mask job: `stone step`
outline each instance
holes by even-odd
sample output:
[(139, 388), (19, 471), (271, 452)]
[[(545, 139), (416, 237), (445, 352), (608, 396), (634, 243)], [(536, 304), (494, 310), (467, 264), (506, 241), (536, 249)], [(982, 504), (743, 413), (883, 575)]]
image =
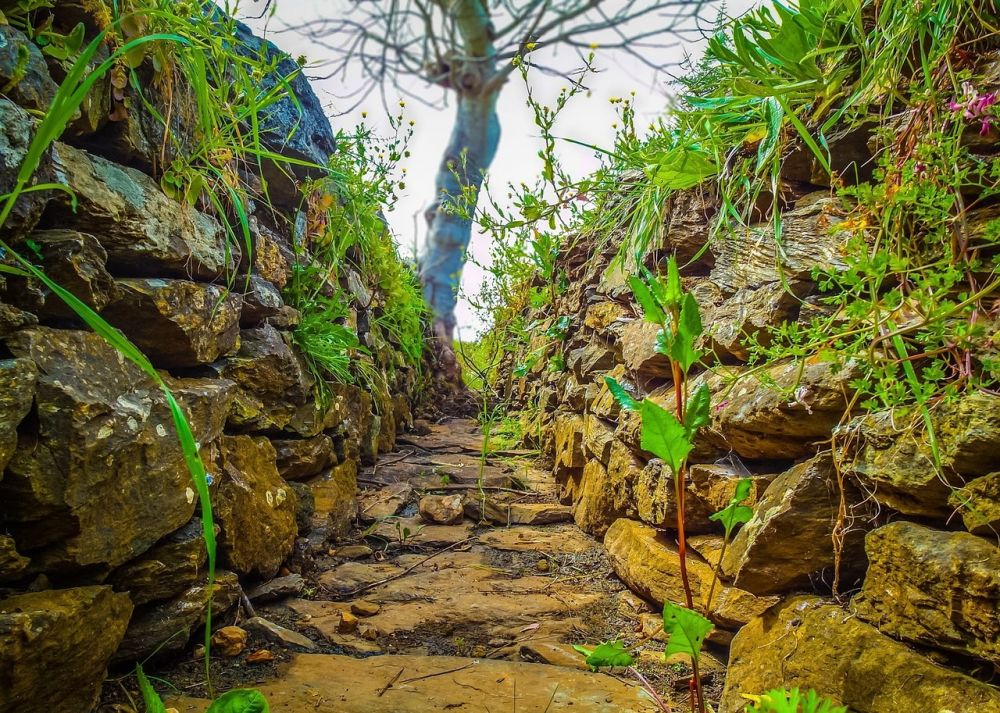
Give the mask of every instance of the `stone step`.
[[(608, 675), (551, 665), (451, 657), (403, 656), (377, 656), (361, 659), (342, 656), (305, 654), (294, 657), (279, 679), (259, 688), (268, 699), (272, 713), (300, 713), (304, 711), (336, 711), (340, 713), (431, 713), (439, 711), (451, 713), (494, 711), (601, 713), (652, 713), (658, 709), (650, 696), (639, 686)], [(178, 698), (166, 702), (182, 713), (204, 713), (209, 701), (190, 698)]]

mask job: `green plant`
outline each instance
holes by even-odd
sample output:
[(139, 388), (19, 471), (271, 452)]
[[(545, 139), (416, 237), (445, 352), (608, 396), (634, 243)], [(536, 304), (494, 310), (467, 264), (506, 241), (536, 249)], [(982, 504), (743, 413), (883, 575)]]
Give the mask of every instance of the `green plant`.
[(722, 547), (719, 554), (719, 564), (713, 568), (713, 576), (707, 597), (706, 606), (711, 610), (714, 591), (718, 581), (720, 566), (732, 537), (732, 533), (738, 525), (748, 522), (753, 516), (753, 509), (749, 506), (743, 504), (749, 496), (753, 485), (752, 478), (743, 478), (737, 484), (734, 494), (725, 508), (711, 515), (709, 519), (723, 525), (725, 531)]
[[(271, 713), (267, 700), (257, 689), (236, 689), (223, 694), (212, 702), (205, 713)], [(165, 705), (150, 683), (141, 666), (137, 666), (136, 673), (138, 683), (145, 706), (145, 713), (167, 713)]]
[(760, 696), (752, 695), (743, 696), (753, 701), (745, 707), (746, 713), (847, 713), (847, 707), (837, 706), (827, 699), (820, 697), (813, 689), (801, 694), (798, 688), (794, 688), (790, 690), (780, 689), (774, 689)]
[[(199, 499), (208, 563), (208, 588), (210, 592), (214, 580), (216, 561), (216, 547), (213, 516), (205, 467), (186, 415), (161, 375), (139, 349), (77, 297), (56, 283), (27, 259), (0, 240), (0, 248), (18, 267), (0, 264), (0, 272), (37, 279), (69, 306), (77, 316), (123, 356), (142, 370), (162, 391), (167, 402), (182, 451)], [(168, 34), (156, 34), (136, 38), (115, 49), (110, 56), (92, 70), (90, 64), (104, 41), (105, 33), (100, 33), (80, 52), (57, 91), (49, 109), (38, 125), (10, 193), (1, 197), (0, 227), (6, 223), (19, 197), (26, 192), (40, 190), (64, 190), (70, 192), (68, 187), (58, 184), (43, 184), (29, 185), (49, 148), (62, 134), (83, 100), (102, 76), (112, 69), (124, 54), (149, 43), (162, 42), (184, 44), (184, 38)], [(208, 653), (211, 635), (211, 608), (207, 607), (205, 637), (205, 668), (208, 675)]]
[(577, 652), (586, 657), (586, 663), (594, 672), (601, 668), (630, 667), (634, 662), (634, 658), (625, 650), (623, 642), (617, 640), (609, 642), (602, 643), (592, 650), (582, 646), (576, 645), (572, 646)]

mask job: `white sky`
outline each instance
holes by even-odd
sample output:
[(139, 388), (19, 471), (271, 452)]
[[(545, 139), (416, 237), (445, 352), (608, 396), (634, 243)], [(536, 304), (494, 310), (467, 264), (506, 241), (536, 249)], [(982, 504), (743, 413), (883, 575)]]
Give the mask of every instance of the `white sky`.
[[(608, 100), (636, 91), (637, 127), (643, 127), (667, 108), (669, 87), (664, 76), (656, 77), (651, 69), (624, 53), (597, 48), (596, 65), (601, 72), (587, 80), (590, 96), (578, 95), (567, 108), (556, 127), (557, 135), (608, 148), (613, 141), (615, 112)], [(426, 228), (422, 213), (433, 194), (435, 173), (450, 134), (453, 107), (434, 108), (407, 99), (405, 115), (416, 122), (414, 137), (410, 145), (412, 156), (401, 165), (407, 168), (406, 186), (395, 209), (386, 216), (404, 253), (411, 254), (414, 245), (422, 249)], [(541, 146), (521, 78), (516, 72), (503, 90), (497, 106), (502, 129), (499, 149), (488, 178), (495, 196), (507, 196), (504, 188), (509, 182), (533, 184), (541, 169), (537, 153)], [(273, 33), (284, 25), (321, 17), (346, 5), (346, 0), (277, 0), (276, 16), (270, 20), (268, 38), (292, 56), (304, 55), (315, 65), (331, 58), (328, 51), (293, 33)], [(313, 81), (315, 91), (326, 108), (334, 128), (350, 128), (362, 121), (362, 112), (369, 114), (366, 122), (377, 130), (389, 131), (381, 98), (376, 92), (353, 111), (348, 111), (355, 99), (339, 99), (357, 87), (357, 79), (336, 79)], [(566, 168), (582, 177), (599, 165), (592, 151), (563, 142), (558, 148)], [(456, 314), (461, 337), (470, 339), (485, 325), (461, 293)], [(658, 61), (681, 63), (686, 52), (696, 57), (702, 53), (703, 42), (688, 34), (686, 44), (656, 51)], [(566, 81), (536, 73), (530, 78), (536, 98), (549, 105)], [(463, 272), (462, 289), (474, 295), (483, 280), (482, 269), (470, 262)], [(489, 259), (490, 238), (474, 233), (469, 250), (478, 263)], [(580, 64), (574, 53), (565, 49), (552, 61), (562, 67), (575, 67)], [(739, 14), (756, 4), (753, 0), (729, 0), (726, 4), (727, 13)], [(254, 15), (263, 7), (263, 0), (242, 0), (238, 15)], [(710, 8), (705, 12), (704, 30), (709, 31), (717, 10)], [(390, 107), (396, 107), (397, 92), (390, 87), (386, 89)], [(246, 20), (258, 32), (265, 31), (265, 20)], [(427, 87), (428, 100), (440, 97), (440, 89)], [(606, 5), (613, 10), (617, 0), (606, 0)], [(408, 86), (418, 90), (422, 86), (417, 80)], [(306, 74), (323, 74), (321, 68)]]

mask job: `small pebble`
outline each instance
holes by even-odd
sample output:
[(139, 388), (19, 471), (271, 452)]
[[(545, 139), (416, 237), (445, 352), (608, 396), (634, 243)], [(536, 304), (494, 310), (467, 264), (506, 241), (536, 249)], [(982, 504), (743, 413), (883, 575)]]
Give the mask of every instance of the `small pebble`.
[(242, 653), (245, 648), (247, 639), (247, 631), (237, 626), (227, 626), (221, 628), (214, 633), (211, 639), (213, 650), (224, 657), (234, 657)]
[(546, 559), (539, 559), (536, 564), (536, 570), (540, 572), (548, 572), (550, 568), (549, 561)]
[(246, 659), (247, 662), (253, 664), (270, 662), (274, 660), (274, 656), (268, 649), (260, 649), (249, 654)]
[(376, 603), (364, 600), (359, 600), (351, 603), (351, 612), (357, 616), (368, 617), (377, 615), (381, 610), (381, 606)]
[(338, 631), (341, 633), (353, 633), (358, 627), (359, 620), (355, 615), (349, 612), (341, 612), (341, 619), (338, 626)]

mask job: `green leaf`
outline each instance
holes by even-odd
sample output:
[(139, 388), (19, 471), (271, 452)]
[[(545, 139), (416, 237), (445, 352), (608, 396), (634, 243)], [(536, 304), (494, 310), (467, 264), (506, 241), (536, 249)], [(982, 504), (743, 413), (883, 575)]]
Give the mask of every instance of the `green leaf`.
[(630, 411), (638, 411), (640, 408), (640, 403), (634, 398), (612, 377), (605, 377), (605, 382), (609, 390), (621, 407)]
[(662, 309), (661, 309), (646, 283), (637, 276), (630, 276), (628, 280), (629, 284), (636, 299), (642, 308), (645, 319), (653, 323), (662, 324), (666, 321), (666, 317)]
[(255, 689), (237, 689), (222, 695), (209, 707), (205, 713), (270, 713), (269, 705), (263, 695)]
[(677, 262), (675, 256), (671, 255), (668, 261), (668, 272), (664, 295), (664, 301), (667, 306), (676, 308), (681, 305), (684, 293)]
[(624, 648), (623, 642), (613, 641), (600, 644), (592, 651), (581, 646), (573, 645), (575, 650), (586, 657), (585, 662), (594, 669), (605, 667), (627, 667), (633, 665), (634, 659)]
[(702, 645), (706, 636), (714, 627), (710, 621), (696, 612), (671, 602), (665, 602), (663, 612), (663, 630), (670, 636), (664, 655), (668, 657), (675, 653), (686, 653), (695, 660), (699, 658)]
[(673, 414), (646, 398), (640, 405), (641, 422), (641, 448), (660, 458), (669, 466), (676, 477), (693, 447), (685, 428)]
[(699, 429), (710, 423), (710, 412), (711, 392), (707, 384), (702, 384), (688, 400), (685, 409), (685, 425), (689, 439), (693, 439)]
[(678, 363), (685, 374), (689, 371), (692, 365), (697, 362), (701, 355), (695, 347), (695, 343), (703, 330), (697, 302), (692, 294), (686, 294), (682, 299), (682, 306), (676, 334), (670, 342), (669, 347), (669, 357)]
[(143, 670), (141, 665), (137, 665), (136, 670), (136, 674), (140, 691), (145, 705), (145, 713), (166, 713), (165, 705), (150, 683)]
[(710, 520), (721, 523), (725, 528), (727, 541), (731, 536), (732, 530), (738, 525), (749, 521), (753, 516), (753, 508), (742, 504), (749, 496), (752, 486), (752, 479), (743, 477), (738, 483), (734, 494), (725, 508), (709, 516)]

